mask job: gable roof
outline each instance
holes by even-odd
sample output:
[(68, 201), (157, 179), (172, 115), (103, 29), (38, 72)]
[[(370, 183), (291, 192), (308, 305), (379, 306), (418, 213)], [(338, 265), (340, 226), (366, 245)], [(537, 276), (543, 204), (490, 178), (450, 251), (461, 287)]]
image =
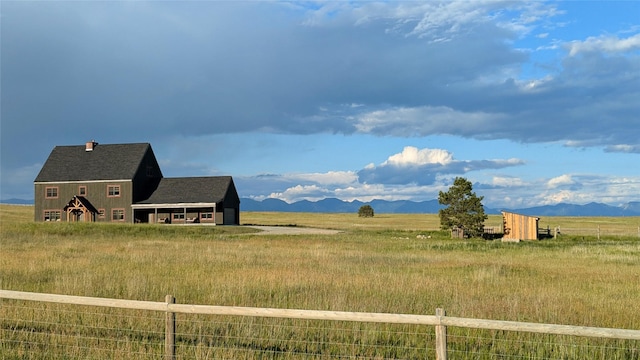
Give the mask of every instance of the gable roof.
[(82, 206), (83, 206), (89, 210), (91, 212), (96, 213), (100, 212), (83, 196), (81, 196), (75, 195), (63, 209), (64, 210), (66, 211), (69, 207), (73, 207), (76, 199)]
[(135, 204), (166, 204), (189, 203), (219, 203), (223, 201), (230, 187), (235, 193), (235, 187), (231, 176), (217, 176), (215, 177), (191, 177), (169, 178), (162, 178), (157, 188), (149, 198)]
[(129, 144), (114, 144), (96, 145), (92, 151), (86, 151), (85, 145), (75, 146), (56, 146), (52, 151), (35, 180), (37, 182), (78, 181), (101, 180), (114, 180), (133, 179), (147, 151), (152, 151), (149, 143), (133, 143)]

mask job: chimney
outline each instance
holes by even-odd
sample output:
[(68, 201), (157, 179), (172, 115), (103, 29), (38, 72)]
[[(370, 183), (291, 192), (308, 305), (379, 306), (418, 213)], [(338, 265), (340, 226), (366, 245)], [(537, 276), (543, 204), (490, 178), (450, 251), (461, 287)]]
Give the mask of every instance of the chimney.
[(91, 141), (86, 143), (86, 149), (84, 149), (88, 152), (93, 151), (93, 150), (98, 144), (95, 140), (91, 140)]

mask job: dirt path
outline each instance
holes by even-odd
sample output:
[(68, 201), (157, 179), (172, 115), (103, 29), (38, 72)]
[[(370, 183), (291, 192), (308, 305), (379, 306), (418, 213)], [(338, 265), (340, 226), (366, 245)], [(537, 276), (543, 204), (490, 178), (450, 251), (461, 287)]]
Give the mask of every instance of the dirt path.
[(295, 227), (281, 226), (247, 226), (249, 227), (257, 229), (262, 231), (257, 235), (299, 235), (320, 234), (324, 234), (328, 235), (340, 233), (340, 230), (323, 229), (313, 228)]

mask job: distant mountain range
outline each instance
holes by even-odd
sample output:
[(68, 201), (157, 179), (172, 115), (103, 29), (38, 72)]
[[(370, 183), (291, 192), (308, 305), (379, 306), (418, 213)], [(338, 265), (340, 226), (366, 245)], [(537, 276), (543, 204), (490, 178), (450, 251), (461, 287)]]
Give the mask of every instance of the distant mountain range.
[[(444, 207), (436, 200), (431, 200), (419, 202), (400, 200), (396, 201), (374, 200), (370, 202), (355, 201), (349, 202), (333, 198), (329, 198), (314, 202), (305, 200), (296, 202), (290, 204), (278, 199), (267, 199), (260, 201), (247, 198), (241, 198), (241, 211), (250, 211), (296, 212), (329, 213), (356, 213), (362, 205), (369, 205), (373, 208), (375, 213), (423, 213), (427, 214), (436, 213)], [(499, 214), (503, 210), (531, 216), (640, 216), (640, 201), (638, 202), (630, 202), (621, 206), (612, 206), (600, 203), (592, 203), (580, 205), (561, 203), (559, 204), (517, 209), (499, 209), (485, 208), (486, 214)], [(9, 199), (0, 201), (5, 204), (32, 205), (34, 200)]]
[[(355, 213), (363, 205), (369, 204), (373, 209), (375, 213), (436, 213), (444, 207), (436, 200), (431, 200), (419, 202), (401, 200), (397, 201), (374, 200), (370, 202), (362, 202), (358, 201), (348, 202), (333, 198), (329, 198), (315, 202), (305, 200), (289, 204), (279, 199), (268, 199), (261, 201), (245, 198), (241, 200), (241, 209), (245, 211), (307, 212), (330, 213)], [(617, 207), (599, 203), (591, 203), (583, 205), (578, 205), (562, 203), (559, 204), (518, 209), (499, 209), (485, 208), (486, 214), (499, 214), (502, 210), (526, 215), (539, 216), (640, 216), (640, 202), (630, 202), (622, 206)]]
[(30, 200), (18, 199), (11, 198), (13, 199), (0, 200), (0, 203), (3, 204), (24, 205), (32, 205), (34, 204), (34, 200)]

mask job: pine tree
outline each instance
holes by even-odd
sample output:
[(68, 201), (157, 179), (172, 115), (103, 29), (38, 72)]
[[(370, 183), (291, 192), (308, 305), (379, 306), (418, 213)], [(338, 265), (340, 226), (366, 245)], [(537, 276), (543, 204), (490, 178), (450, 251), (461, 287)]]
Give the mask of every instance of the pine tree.
[(447, 208), (439, 210), (441, 229), (445, 230), (449, 230), (455, 227), (462, 228), (467, 236), (474, 237), (482, 236), (484, 229), (484, 222), (487, 218), (482, 204), (483, 196), (478, 197), (472, 190), (472, 183), (466, 179), (461, 177), (456, 177), (453, 184), (447, 192), (440, 191), (438, 199), (440, 204), (449, 206)]

